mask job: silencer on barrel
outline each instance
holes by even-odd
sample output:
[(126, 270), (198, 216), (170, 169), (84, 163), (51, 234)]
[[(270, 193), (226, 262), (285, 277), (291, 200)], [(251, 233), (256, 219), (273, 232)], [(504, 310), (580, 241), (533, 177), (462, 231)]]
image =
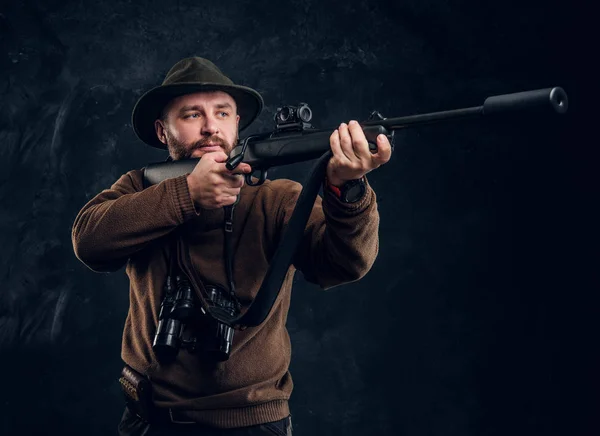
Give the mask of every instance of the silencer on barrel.
[(485, 115), (502, 112), (525, 109), (543, 108), (545, 106), (554, 110), (558, 113), (566, 113), (568, 106), (568, 100), (567, 95), (561, 87), (553, 87), (544, 89), (534, 90), (488, 97), (484, 102), (483, 109), (483, 114)]

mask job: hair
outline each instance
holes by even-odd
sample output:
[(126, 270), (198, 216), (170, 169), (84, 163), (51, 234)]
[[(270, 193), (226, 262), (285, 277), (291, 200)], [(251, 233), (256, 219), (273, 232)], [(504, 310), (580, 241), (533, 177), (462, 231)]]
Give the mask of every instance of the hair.
[(167, 102), (160, 111), (158, 117), (158, 119), (162, 121), (162, 122), (166, 122), (167, 119), (168, 109), (170, 105), (170, 102)]

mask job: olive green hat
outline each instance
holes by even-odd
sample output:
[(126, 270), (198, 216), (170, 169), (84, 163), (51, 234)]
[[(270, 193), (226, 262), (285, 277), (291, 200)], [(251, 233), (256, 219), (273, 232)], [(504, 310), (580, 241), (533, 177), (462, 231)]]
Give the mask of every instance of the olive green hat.
[(142, 141), (151, 146), (162, 149), (168, 149), (158, 138), (154, 126), (155, 120), (159, 118), (163, 109), (169, 101), (182, 95), (206, 91), (222, 91), (228, 93), (236, 102), (238, 115), (240, 116), (239, 130), (241, 131), (247, 127), (258, 117), (264, 105), (261, 95), (256, 91), (248, 87), (236, 85), (227, 77), (209, 60), (199, 57), (190, 57), (177, 62), (168, 72), (161, 86), (156, 87), (147, 92), (137, 101), (132, 114), (132, 122), (135, 133)]

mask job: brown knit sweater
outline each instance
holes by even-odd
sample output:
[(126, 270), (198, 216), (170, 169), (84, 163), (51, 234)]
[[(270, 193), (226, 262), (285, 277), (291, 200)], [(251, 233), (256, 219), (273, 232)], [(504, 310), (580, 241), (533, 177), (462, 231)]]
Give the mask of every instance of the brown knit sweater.
[[(155, 404), (159, 407), (173, 409), (193, 420), (224, 428), (253, 425), (281, 419), (289, 414), (288, 402), (293, 386), (289, 370), (291, 352), (290, 339), (285, 326), (290, 302), (292, 282), (295, 269), (302, 271), (306, 279), (325, 289), (360, 279), (369, 271), (377, 255), (379, 218), (374, 191), (368, 186), (363, 198), (355, 204), (344, 204), (326, 189), (324, 200), (318, 197), (305, 230), (303, 240), (272, 311), (262, 325), (235, 332), (229, 360), (221, 363), (209, 363), (185, 350), (180, 351), (175, 362), (161, 365), (153, 354), (152, 347), (170, 256), (166, 239), (176, 229), (182, 231), (188, 244), (193, 265), (181, 265), (185, 268), (194, 268), (202, 281), (228, 287), (223, 260), (223, 209), (196, 211), (190, 196), (185, 176), (169, 179), (143, 190), (143, 171), (133, 170), (124, 175), (109, 189), (103, 191), (86, 204), (76, 217), (73, 227), (72, 240), (76, 256), (92, 270), (99, 272), (115, 271), (125, 265), (130, 282), (130, 305), (123, 332), (122, 359), (133, 368), (149, 377), (153, 383)], [(290, 218), (301, 188), (297, 182), (283, 179), (266, 182), (259, 186), (243, 186), (235, 211), (233, 240), (236, 292), (246, 308), (258, 291), (286, 224)]]

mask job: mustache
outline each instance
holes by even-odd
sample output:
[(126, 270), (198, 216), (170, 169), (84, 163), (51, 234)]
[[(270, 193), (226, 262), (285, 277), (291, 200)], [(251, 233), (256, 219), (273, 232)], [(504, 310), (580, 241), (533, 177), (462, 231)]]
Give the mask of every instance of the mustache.
[(222, 148), (226, 149), (228, 148), (228, 144), (221, 138), (217, 136), (211, 136), (209, 137), (203, 138), (195, 142), (190, 151), (204, 147), (209, 145), (210, 144), (218, 145)]

